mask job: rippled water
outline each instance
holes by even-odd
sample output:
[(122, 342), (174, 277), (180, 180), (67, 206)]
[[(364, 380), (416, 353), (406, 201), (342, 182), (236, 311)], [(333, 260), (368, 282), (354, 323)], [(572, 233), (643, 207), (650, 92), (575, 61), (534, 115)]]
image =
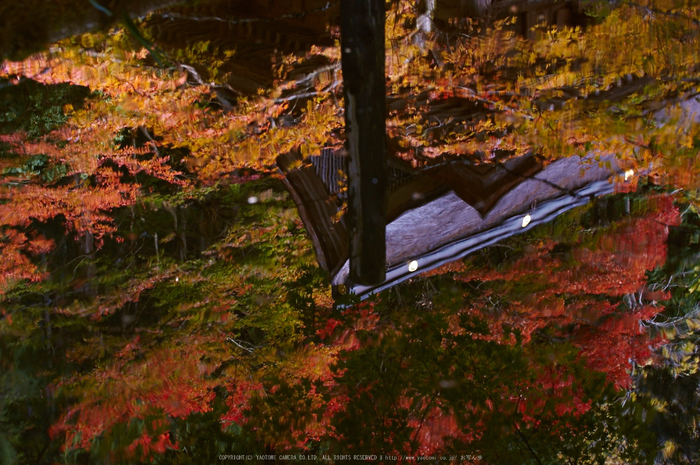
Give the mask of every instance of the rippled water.
[[(694, 463), (698, 458), (698, 365), (700, 222), (698, 207), (698, 5), (664, 2), (606, 4), (499, 2), (388, 2), (386, 23), (387, 135), (386, 280), (369, 286), (351, 280), (349, 243), (358, 226), (348, 221), (348, 173), (337, 3), (230, 0), (156, 9), (156, 3), (138, 7), (152, 12), (133, 21), (99, 3), (44, 23), (35, 3), (36, 18), (9, 11), (27, 27), (5, 27), (0, 52), (17, 60), (3, 62), (0, 88), (0, 463), (240, 463), (377, 461), (381, 463)], [(48, 47), (47, 42), (103, 24), (114, 29), (72, 37)]]

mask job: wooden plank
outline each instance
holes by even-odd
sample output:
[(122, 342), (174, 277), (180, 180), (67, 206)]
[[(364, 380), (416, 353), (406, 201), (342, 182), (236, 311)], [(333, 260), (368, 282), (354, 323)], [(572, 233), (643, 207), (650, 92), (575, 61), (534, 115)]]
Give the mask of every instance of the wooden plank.
[(426, 170), (425, 174), (436, 180), (439, 184), (447, 187), (455, 192), (455, 194), (479, 212), (482, 217), (491, 210), (498, 200), (515, 187), (541, 170), (542, 166), (532, 153), (508, 160), (504, 163), (475, 165), (465, 160), (458, 160)]
[(347, 223), (349, 231), (350, 280), (362, 284), (377, 284), (385, 280), (385, 266), (386, 250), (385, 237), (387, 198), (387, 185), (385, 107), (385, 0), (340, 0), (342, 67), (344, 86), (346, 137), (350, 157), (348, 177), (348, 202)]
[[(311, 238), (319, 265), (333, 277), (348, 258), (348, 235), (344, 223), (335, 219), (339, 207), (337, 200), (332, 197), (312, 166), (301, 164), (302, 157), (297, 151), (277, 156), (277, 165), (284, 175), (283, 182), (297, 206), (299, 214)], [(300, 166), (293, 168), (296, 163)]]

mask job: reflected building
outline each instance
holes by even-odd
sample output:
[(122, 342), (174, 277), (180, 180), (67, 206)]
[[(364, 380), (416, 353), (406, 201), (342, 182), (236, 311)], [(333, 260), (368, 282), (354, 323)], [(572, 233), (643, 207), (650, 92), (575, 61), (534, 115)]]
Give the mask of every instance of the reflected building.
[(557, 26), (558, 27), (584, 25), (586, 18), (584, 12), (585, 8), (592, 2), (584, 0), (563, 1), (559, 0), (437, 0), (434, 15), (435, 20), (443, 24), (447, 24), (455, 18), (476, 18), (503, 19), (509, 17), (514, 17), (512, 29), (521, 36), (533, 38), (533, 28), (539, 25)]
[(372, 287), (355, 283), (349, 279), (348, 230), (343, 217), (345, 157), (342, 149), (327, 150), (304, 161), (297, 152), (278, 156), (278, 165), (312, 241), (320, 266), (329, 272), (335, 296), (349, 293), (364, 297), (383, 290), (410, 278), (417, 273), (428, 271), (546, 222), (571, 209), (585, 204), (593, 198), (629, 188), (633, 181), (633, 172), (623, 170), (614, 156), (586, 157), (572, 157), (555, 161), (546, 166), (531, 153), (515, 158), (496, 158), (494, 162), (477, 164), (468, 160), (457, 159), (420, 170), (413, 170), (399, 160), (390, 159), (390, 181), (386, 233), (386, 280)]

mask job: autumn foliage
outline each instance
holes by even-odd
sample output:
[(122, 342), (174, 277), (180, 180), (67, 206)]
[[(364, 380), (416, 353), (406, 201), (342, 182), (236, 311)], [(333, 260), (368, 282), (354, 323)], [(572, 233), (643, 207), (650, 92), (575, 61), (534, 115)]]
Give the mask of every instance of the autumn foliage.
[[(12, 105), (0, 130), (0, 332), (0, 446), (26, 462), (158, 462), (211, 461), (224, 451), (403, 454), (469, 453), (473, 463), (530, 463), (639, 458), (649, 463), (658, 448), (645, 423), (626, 421), (649, 405), (619, 400), (631, 386), (630, 369), (653, 363), (663, 338), (650, 336), (641, 323), (663, 312), (668, 290), (649, 286), (649, 275), (666, 264), (668, 230), (682, 223), (677, 201), (696, 206), (698, 129), (683, 106), (697, 86), (697, 8), (677, 8), (662, 0), (644, 5), (624, 2), (587, 28), (538, 29), (535, 41), (513, 34), (509, 22), (461, 21), (460, 29), (417, 36), (415, 2), (392, 2), (387, 12), (387, 126), (391, 153), (417, 170), (463, 156), (477, 164), (534, 150), (547, 161), (597, 150), (616, 154), (652, 183), (681, 188), (671, 197), (643, 179), (608, 199), (616, 214), (598, 211), (608, 200), (571, 212), (553, 223), (428, 273), (360, 304), (349, 297), (336, 308), (301, 222), (271, 163), (278, 154), (298, 149), (305, 157), (344, 143), (339, 47), (319, 46), (270, 58), (276, 86), (246, 95), (222, 70), (237, 54), (204, 40), (180, 50), (164, 49), (160, 67), (149, 48), (120, 29), (68, 39), (22, 62), (3, 62), (0, 91)], [(627, 53), (620, 44), (639, 44)], [(140, 25), (150, 34), (148, 19)]]

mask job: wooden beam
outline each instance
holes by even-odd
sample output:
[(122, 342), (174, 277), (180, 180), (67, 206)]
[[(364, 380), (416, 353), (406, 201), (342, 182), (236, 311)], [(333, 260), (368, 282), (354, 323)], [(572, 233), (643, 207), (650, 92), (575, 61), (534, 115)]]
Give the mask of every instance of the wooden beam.
[(340, 0), (342, 66), (345, 106), (346, 142), (350, 157), (348, 176), (348, 202), (347, 223), (349, 231), (350, 279), (359, 284), (377, 284), (385, 280), (386, 243), (385, 238), (387, 200), (387, 185), (385, 107), (386, 92), (385, 69), (385, 0)]
[[(344, 264), (348, 257), (348, 234), (343, 222), (334, 220), (340, 206), (336, 199), (332, 197), (312, 166), (301, 164), (302, 156), (296, 151), (278, 156), (276, 160), (278, 167), (284, 176), (282, 180), (296, 205), (300, 216), (312, 241), (318, 262), (320, 266), (334, 276)], [(298, 163), (299, 167), (291, 168)]]

